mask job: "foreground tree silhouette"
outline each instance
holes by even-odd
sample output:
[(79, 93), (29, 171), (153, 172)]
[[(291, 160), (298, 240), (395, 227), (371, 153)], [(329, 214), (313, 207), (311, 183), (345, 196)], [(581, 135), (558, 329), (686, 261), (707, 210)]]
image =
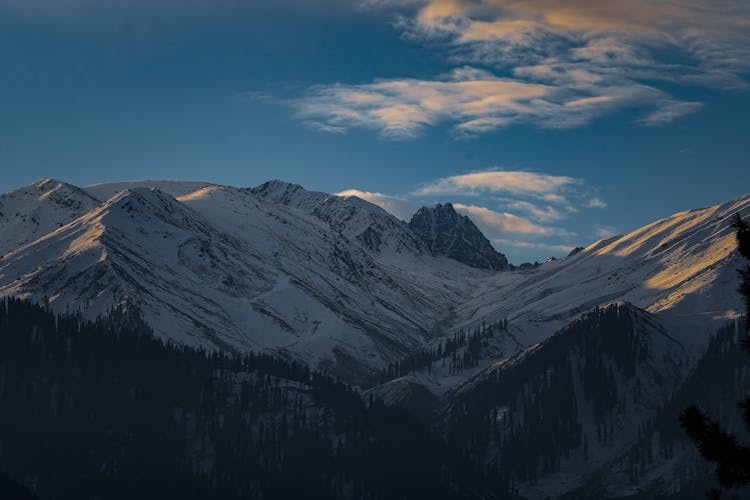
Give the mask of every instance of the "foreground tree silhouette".
[[(688, 435), (693, 441), (704, 458), (716, 464), (716, 477), (722, 486), (729, 488), (750, 484), (750, 445), (738, 441), (737, 437), (726, 431), (718, 421), (709, 418), (694, 404), (687, 408), (680, 417), (681, 424)], [(750, 262), (750, 223), (736, 214), (730, 226), (736, 231), (738, 250), (743, 257)], [(743, 296), (746, 311), (745, 317), (750, 319), (750, 265), (747, 264), (738, 270), (740, 280), (739, 293)], [(750, 431), (750, 397), (739, 403), (745, 425)], [(750, 321), (745, 321), (746, 331), (741, 343), (744, 349), (750, 353)], [(719, 498), (719, 491), (713, 490), (709, 496)]]

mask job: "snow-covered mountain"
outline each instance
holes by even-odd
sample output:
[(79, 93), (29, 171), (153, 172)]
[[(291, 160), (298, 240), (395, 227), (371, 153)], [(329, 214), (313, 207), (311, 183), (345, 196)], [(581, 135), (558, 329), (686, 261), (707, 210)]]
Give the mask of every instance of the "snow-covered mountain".
[(199, 182), (143, 181), (96, 185), (81, 189), (51, 179), (0, 197), (0, 252), (0, 296), (16, 295), (49, 302), (57, 310), (80, 308), (93, 316), (124, 300), (137, 305), (158, 335), (181, 342), (237, 350), (266, 350), (299, 359), (357, 381), (415, 353), (443, 346), (457, 331), (507, 321), (507, 334), (492, 339), (484, 357), (459, 374), (446, 367), (416, 380), (440, 395), (465, 378), (537, 344), (596, 306), (624, 300), (653, 314), (690, 353), (699, 353), (717, 324), (738, 314), (741, 305), (733, 289), (737, 264), (728, 217), (737, 212), (750, 216), (750, 196), (713, 207), (676, 214), (625, 235), (596, 242), (568, 258), (549, 262), (533, 269), (497, 272), (470, 266), (498, 269), (508, 264), (467, 217), (457, 215), (449, 204), (419, 211), (408, 225), (374, 205), (355, 197), (341, 198), (280, 181), (246, 189)]
[(413, 215), (408, 226), (419, 236), (434, 254), (443, 255), (473, 267), (494, 270), (507, 270), (509, 266), (506, 257), (495, 249), (488, 240), (467, 216), (458, 214), (450, 203), (436, 205), (432, 207), (422, 207)]
[(617, 301), (628, 302), (657, 316), (683, 343), (700, 351), (718, 326), (740, 314), (743, 305), (736, 291), (736, 270), (743, 260), (736, 251), (735, 235), (729, 224), (732, 216), (737, 213), (745, 217), (750, 216), (750, 194), (720, 205), (678, 213), (647, 225), (630, 233), (598, 241), (569, 257), (548, 262), (533, 270), (502, 273), (484, 281), (474, 298), (462, 304), (457, 310), (464, 326), (483, 319), (490, 323), (506, 317), (521, 342), (527, 345), (536, 344), (580, 315), (595, 307)]
[[(617, 496), (647, 491), (655, 480), (634, 457), (649, 448), (643, 437), (665, 432), (646, 428), (654, 418), (671, 419), (665, 405), (688, 387), (708, 354), (727, 351), (709, 345), (710, 336), (722, 325), (739, 317), (743, 306), (736, 291), (736, 269), (741, 265), (729, 219), (736, 213), (750, 218), (750, 195), (716, 206), (678, 213), (624, 235), (598, 241), (566, 257), (531, 268), (496, 271), (510, 266), (466, 216), (457, 215), (449, 203), (419, 210), (408, 224), (357, 197), (342, 198), (273, 180), (254, 188), (237, 188), (200, 182), (140, 181), (97, 185), (81, 188), (48, 179), (0, 196), (0, 297), (15, 296), (48, 303), (57, 311), (79, 309), (91, 318), (125, 302), (134, 305), (158, 336), (182, 343), (234, 351), (262, 351), (292, 358), (359, 384), (381, 381), (368, 392), (433, 422), (451, 439), (472, 443), (493, 468), (505, 463), (515, 489), (529, 498), (576, 494)], [(689, 456), (684, 453), (651, 462), (675, 478)], [(537, 462), (516, 463), (521, 455)], [(558, 420), (543, 417), (553, 411)]]
[(98, 206), (100, 201), (86, 192), (74, 186), (50, 179), (43, 179), (33, 184), (0, 196), (0, 255), (33, 241), (60, 227), (74, 219), (84, 215)]
[[(93, 316), (126, 299), (138, 306), (159, 335), (181, 342), (237, 350), (270, 350), (328, 368), (354, 380), (404, 356), (436, 336), (445, 335), (454, 307), (470, 296), (471, 283), (487, 274), (443, 257), (433, 257), (407, 225), (367, 202), (306, 191), (299, 187), (275, 181), (251, 190), (203, 184), (157, 183), (173, 192), (178, 199), (141, 181), (99, 204), (90, 197), (92, 209), (86, 213), (59, 210), (54, 214), (63, 226), (5, 255), (0, 262), (0, 294), (48, 300), (55, 309), (80, 308)], [(11, 234), (23, 242), (36, 237), (35, 226)], [(108, 195), (114, 188), (102, 185), (89, 188), (91, 194)], [(74, 193), (87, 199), (80, 189)]]

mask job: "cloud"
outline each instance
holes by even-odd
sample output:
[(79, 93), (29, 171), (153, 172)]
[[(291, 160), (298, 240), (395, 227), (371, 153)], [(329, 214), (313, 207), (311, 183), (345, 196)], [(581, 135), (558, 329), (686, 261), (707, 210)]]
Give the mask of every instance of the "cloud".
[[(630, 0), (626, 2), (603, 2), (596, 0), (455, 0), (427, 0), (415, 11), (406, 28), (416, 35), (427, 38), (442, 37), (455, 46), (466, 48), (464, 56), (495, 56), (495, 62), (523, 55), (525, 60), (561, 59), (572, 62), (583, 61), (594, 64), (596, 68), (621, 70), (625, 67), (647, 68), (657, 72), (699, 74), (709, 75), (716, 70), (733, 71), (739, 75), (750, 67), (747, 57), (750, 47), (750, 36), (747, 31), (750, 7), (746, 2), (731, 0), (716, 0), (709, 2), (698, 0)], [(656, 54), (668, 57), (670, 51), (689, 56), (694, 62), (682, 66), (660, 59)]]
[(407, 36), (445, 54), (445, 60), (456, 67), (451, 73), (421, 79), (404, 77), (359, 84), (339, 83), (311, 88), (308, 94), (293, 102), (299, 117), (307, 123), (328, 125), (337, 131), (360, 128), (373, 130), (388, 138), (406, 139), (415, 137), (426, 127), (448, 125), (456, 136), (471, 136), (522, 123), (548, 128), (574, 128), (624, 108), (636, 108), (642, 115), (637, 121), (647, 126), (665, 125), (700, 110), (701, 103), (682, 100), (659, 86), (659, 82), (727, 88), (748, 87), (746, 78), (750, 70), (750, 3), (731, 0), (633, 0), (626, 2), (603, 2), (596, 0), (413, 0), (399, 3), (391, 0), (366, 0), (366, 5), (398, 10), (396, 26)]
[(417, 207), (413, 203), (398, 197), (376, 192), (371, 192), (354, 189), (349, 189), (334, 194), (338, 196), (346, 198), (354, 196), (367, 201), (380, 207), (399, 218), (408, 221), (415, 212)]
[(411, 194), (418, 196), (444, 196), (476, 198), (489, 195), (493, 204), (507, 212), (521, 214), (538, 223), (547, 223), (561, 220), (583, 208), (604, 208), (608, 205), (601, 197), (597, 196), (598, 190), (580, 179), (568, 176), (556, 175), (527, 171), (493, 169), (440, 178), (425, 184)]
[(425, 127), (442, 123), (453, 123), (455, 131), (460, 134), (479, 133), (519, 121), (535, 120), (553, 127), (563, 124), (564, 120), (559, 114), (566, 115), (571, 122), (581, 113), (573, 108), (565, 108), (566, 97), (554, 95), (555, 88), (540, 84), (533, 84), (495, 76), (488, 72), (466, 67), (457, 69), (442, 79), (430, 80), (405, 79), (381, 80), (370, 84), (321, 86), (314, 87), (306, 97), (290, 102), (297, 109), (297, 117), (305, 122), (345, 128), (366, 128), (378, 131), (387, 138), (409, 138), (418, 135)]
[(664, 103), (657, 109), (648, 114), (641, 119), (641, 122), (650, 126), (660, 126), (671, 122), (680, 117), (697, 112), (703, 105), (697, 102), (683, 102), (669, 101)]
[(549, 235), (558, 231), (556, 229), (542, 226), (522, 217), (506, 212), (497, 212), (481, 206), (467, 205), (457, 203), (453, 205), (456, 210), (469, 216), (481, 226), (488, 227), (492, 232), (499, 231), (506, 233), (511, 233), (531, 235)]
[(556, 221), (565, 218), (567, 212), (572, 211), (570, 207), (565, 207), (565, 211), (549, 205), (545, 205), (538, 202), (533, 203), (528, 201), (520, 200), (512, 200), (506, 199), (504, 200), (498, 200), (505, 207), (512, 210), (527, 214), (534, 220), (544, 222)]
[(588, 207), (593, 208), (607, 208), (607, 203), (601, 199), (597, 197), (590, 199), (587, 204)]
[(525, 67), (518, 71), (527, 76), (533, 75), (537, 80), (498, 77), (494, 73), (466, 66), (454, 70), (448, 75), (431, 80), (409, 79), (378, 80), (372, 83), (355, 85), (340, 84), (313, 87), (303, 98), (290, 101), (298, 119), (319, 129), (334, 127), (336, 131), (361, 128), (377, 131), (385, 138), (406, 139), (417, 137), (427, 126), (449, 125), (456, 136), (473, 136), (514, 124), (527, 123), (545, 128), (562, 129), (584, 125), (596, 118), (626, 105), (651, 106), (652, 110), (643, 123), (665, 123), (697, 109), (697, 103), (681, 103), (654, 87), (638, 85), (615, 76), (584, 82), (583, 75), (571, 71), (563, 74), (560, 69)]
[(440, 194), (475, 194), (482, 192), (546, 195), (555, 194), (564, 187), (580, 183), (577, 179), (566, 176), (560, 176), (523, 171), (489, 170), (441, 178), (423, 186), (414, 193), (421, 196)]
[[(539, 172), (493, 169), (484, 170), (440, 178), (424, 184), (410, 193), (400, 196), (354, 189), (338, 192), (337, 196), (356, 196), (379, 206), (406, 221), (427, 198), (429, 203), (442, 202), (451, 202), (456, 211), (470, 217), (488, 239), (498, 245), (498, 250), (503, 251), (517, 261), (543, 259), (552, 255), (567, 255), (581, 237), (566, 224), (573, 215), (584, 210), (605, 208), (607, 204), (599, 195), (597, 188), (578, 178)], [(593, 229), (586, 228), (586, 238), (592, 237), (594, 232), (598, 235), (609, 228), (598, 226)]]

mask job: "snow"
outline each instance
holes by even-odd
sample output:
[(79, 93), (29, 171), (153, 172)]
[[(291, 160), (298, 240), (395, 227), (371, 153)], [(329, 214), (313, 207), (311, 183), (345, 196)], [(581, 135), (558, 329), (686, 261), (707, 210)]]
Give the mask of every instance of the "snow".
[(43, 179), (28, 186), (0, 196), (0, 255), (33, 241), (58, 228), (68, 222), (89, 212), (100, 202), (74, 186), (52, 179)]
[[(452, 261), (426, 256), (405, 225), (373, 205), (351, 204), (336, 197), (302, 191), (287, 205), (259, 195), (252, 190), (194, 183), (202, 187), (175, 198), (158, 189), (148, 189), (140, 182), (109, 189), (127, 188), (89, 212), (27, 246), (18, 248), (0, 262), (0, 295), (17, 295), (39, 300), (49, 296), (56, 309), (79, 308), (92, 315), (104, 312), (113, 304), (127, 299), (139, 306), (157, 334), (182, 343), (235, 350), (267, 350), (307, 362), (314, 366), (334, 367), (352, 358), (362, 374), (397, 360), (435, 336), (448, 333), (442, 329), (443, 320), (453, 304), (468, 296), (469, 287), (451, 285), (452, 280), (478, 274)], [(378, 226), (379, 245), (371, 245), (359, 236), (373, 225)]]
[[(643, 310), (637, 319), (650, 353), (638, 370), (645, 389), (641, 401), (628, 401), (629, 414), (617, 420), (617, 437), (603, 447), (589, 434), (589, 462), (576, 452), (562, 462), (560, 471), (522, 489), (531, 498), (571, 491), (584, 480), (579, 473), (610, 465), (633, 444), (639, 424), (652, 415), (675, 388), (718, 327), (741, 313), (736, 271), (741, 264), (729, 218), (737, 213), (750, 218), (750, 195), (720, 205), (677, 213), (624, 235), (597, 241), (565, 259), (549, 261), (533, 269), (496, 272), (472, 268), (443, 256), (434, 256), (407, 224), (367, 201), (312, 191), (275, 180), (254, 188), (238, 188), (201, 182), (143, 181), (100, 184), (81, 189), (50, 178), (0, 196), (0, 295), (49, 301), (55, 310), (80, 309), (91, 318), (126, 300), (138, 306), (157, 335), (181, 343), (240, 352), (251, 350), (275, 353), (331, 372), (354, 383), (416, 351), (434, 348), (461, 328), (467, 331), (508, 318), (509, 327), (489, 338), (479, 365), (454, 374), (438, 360), (430, 371), (411, 374), (369, 390), (395, 405), (451, 399), (494, 370), (513, 369), (554, 333), (593, 308), (626, 301)], [(593, 429), (591, 409), (577, 390), (579, 418), (585, 429)], [(625, 481), (612, 484), (611, 494), (629, 494)], [(633, 382), (618, 378), (622, 390), (629, 393)]]
[(593, 243), (580, 252), (568, 258), (547, 263), (533, 270), (502, 273), (484, 282), (478, 289), (475, 297), (458, 307), (459, 325), (476, 322), (480, 317), (492, 322), (505, 317), (523, 332), (519, 338), (524, 345), (536, 344), (587, 310), (618, 300), (629, 302), (652, 313), (658, 313), (670, 331), (686, 323), (692, 324), (691, 332), (675, 332), (682, 341), (700, 351), (713, 331), (728, 318), (736, 317), (741, 309), (740, 298), (735, 292), (736, 271), (742, 261), (735, 251), (734, 235), (728, 221), (736, 212), (745, 217), (750, 216), (750, 196), (745, 196), (721, 205), (677, 214), (655, 222), (628, 234)]
[(84, 187), (83, 190), (95, 198), (101, 201), (108, 200), (118, 193), (125, 190), (138, 188), (157, 189), (174, 197), (178, 197), (195, 191), (199, 189), (213, 184), (202, 182), (164, 180), (136, 180), (131, 181), (100, 183)]
[(15, 295), (41, 300), (49, 296), (55, 309), (78, 308), (93, 316), (117, 303), (127, 299), (139, 305), (158, 335), (181, 342), (240, 351), (252, 349), (275, 352), (319, 366), (356, 366), (363, 372), (380, 369), (414, 351), (436, 345), (459, 329), (509, 318), (510, 332), (493, 340), (489, 355), (476, 368), (454, 376), (439, 368), (429, 375), (417, 375), (412, 378), (440, 395), (485, 369), (541, 342), (587, 310), (616, 301), (627, 301), (656, 315), (668, 331), (691, 352), (698, 353), (717, 324), (738, 314), (741, 305), (735, 291), (735, 270), (740, 264), (727, 218), (737, 212), (750, 217), (750, 195), (710, 208), (678, 213), (621, 236), (595, 242), (571, 257), (548, 262), (534, 269), (495, 273), (472, 268), (445, 257), (433, 256), (407, 224), (367, 201), (310, 191), (283, 181), (272, 181), (255, 188), (238, 188), (201, 182), (144, 181), (98, 184), (82, 189), (53, 180), (44, 180), (0, 197), (0, 296)]

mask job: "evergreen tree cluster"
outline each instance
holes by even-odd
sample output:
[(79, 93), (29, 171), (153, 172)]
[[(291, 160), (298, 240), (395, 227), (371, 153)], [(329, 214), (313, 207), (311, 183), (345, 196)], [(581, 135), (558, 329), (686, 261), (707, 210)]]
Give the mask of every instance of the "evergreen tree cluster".
[(0, 303), (0, 469), (44, 499), (133, 498), (231, 499), (344, 498), (463, 498), (479, 492), (489, 498), (502, 495), (486, 493), (481, 472), (421, 422), (376, 400), (364, 400), (357, 391), (325, 374), (314, 372), (302, 365), (261, 354), (237, 356), (178, 346), (156, 339), (133, 311), (122, 307), (95, 321), (85, 321), (77, 314), (54, 315), (48, 309), (19, 300), (7, 299)]
[[(680, 417), (680, 421), (685, 431), (695, 444), (703, 457), (716, 465), (716, 477), (722, 486), (730, 489), (734, 487), (750, 484), (750, 444), (743, 442), (715, 417), (709, 417), (707, 413), (697, 405), (693, 404), (685, 409)], [(731, 226), (735, 230), (738, 253), (750, 263), (750, 223), (737, 213), (732, 221)], [(743, 299), (746, 317), (750, 316), (750, 264), (746, 264), (738, 270), (740, 284), (738, 290)], [(746, 396), (739, 405), (746, 428), (750, 431), (750, 398)], [(745, 333), (742, 343), (743, 347), (750, 353), (750, 331)], [(712, 495), (718, 498), (720, 491), (714, 491)], [(750, 327), (750, 323), (746, 322), (746, 329)]]
[(400, 377), (417, 373), (431, 372), (436, 366), (447, 367), (450, 374), (459, 374), (465, 369), (477, 367), (491, 338), (508, 332), (508, 320), (505, 318), (496, 322), (488, 323), (484, 321), (466, 330), (462, 328), (436, 347), (428, 350), (421, 350), (404, 358), (396, 363), (392, 363), (379, 374), (376, 381), (373, 385), (382, 384)]
[(577, 453), (587, 460), (589, 442), (582, 426), (582, 403), (594, 409), (595, 433), (590, 438), (605, 444), (614, 437), (616, 420), (627, 413), (628, 405), (638, 399), (637, 391), (628, 392), (622, 380), (629, 379), (634, 387), (638, 387), (637, 366), (647, 354), (646, 340), (637, 327), (635, 308), (626, 304), (615, 304), (586, 314), (540, 345), (520, 355), (477, 382), (463, 393), (452, 406), (448, 424), (450, 445), (462, 447), (464, 453), (487, 464), (486, 472), (499, 488), (513, 492), (518, 483), (534, 483), (543, 476), (558, 471), (561, 461)]
[(664, 490), (664, 498), (705, 498), (705, 492), (712, 484), (713, 467), (701, 459), (690, 438), (674, 423), (687, 405), (696, 403), (708, 413), (720, 417), (727, 430), (741, 437), (747, 437), (747, 433), (743, 428), (741, 414), (736, 411), (736, 400), (744, 395), (750, 381), (750, 373), (747, 362), (747, 356), (740, 344), (744, 329), (744, 321), (729, 322), (711, 338), (706, 351), (675, 395), (669, 400), (658, 414), (644, 423), (639, 430), (638, 442), (626, 456), (626, 465), (631, 483), (635, 485), (642, 478), (648, 476), (655, 467), (668, 461), (679, 460), (675, 478), (657, 478), (657, 484), (652, 485), (655, 490)]

